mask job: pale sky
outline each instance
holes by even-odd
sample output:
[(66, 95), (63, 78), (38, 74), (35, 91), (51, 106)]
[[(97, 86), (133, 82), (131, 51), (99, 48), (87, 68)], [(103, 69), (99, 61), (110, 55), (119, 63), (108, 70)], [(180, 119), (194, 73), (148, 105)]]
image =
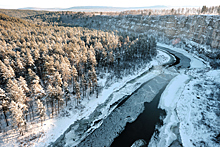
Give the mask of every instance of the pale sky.
[(105, 6), (124, 7), (137, 7), (152, 6), (157, 5), (176, 6), (204, 6), (202, 5), (211, 6), (215, 6), (220, 5), (220, 0), (0, 0), (0, 8), (9, 8), (14, 9), (19, 8), (30, 7), (49, 8), (67, 8), (77, 6)]

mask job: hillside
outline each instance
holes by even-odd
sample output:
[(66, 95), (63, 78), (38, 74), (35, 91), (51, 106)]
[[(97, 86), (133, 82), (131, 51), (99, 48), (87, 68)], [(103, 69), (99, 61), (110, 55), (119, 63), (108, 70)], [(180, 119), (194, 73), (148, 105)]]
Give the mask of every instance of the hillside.
[(48, 12), (46, 11), (42, 11), (28, 10), (24, 10), (10, 9), (0, 9), (0, 13), (2, 13), (12, 17), (23, 18), (21, 17), (33, 16), (41, 14), (44, 14)]
[(219, 51), (220, 45), (220, 34), (219, 30), (220, 22), (220, 15), (191, 15), (187, 16), (181, 15), (151, 15), (153, 16), (145, 15), (135, 15), (113, 16), (92, 16), (84, 14), (76, 14), (72, 16), (71, 15), (60, 15), (60, 21), (65, 24), (71, 26), (80, 26), (97, 29), (104, 30), (117, 30), (124, 33), (135, 36), (145, 35), (149, 34), (157, 39), (157, 41), (163, 43), (170, 44), (174, 46), (183, 48), (188, 51), (197, 54), (202, 58), (210, 62), (213, 67), (216, 68), (219, 66), (219, 62), (214, 59), (219, 59), (220, 55)]
[[(143, 68), (157, 55), (155, 38), (144, 36), (140, 39), (120, 36), (111, 31), (107, 32), (79, 27), (73, 27), (51, 26), (47, 24), (43, 25), (37, 25), (21, 19), (8, 16), (4, 14), (0, 14), (0, 92), (0, 100), (2, 113), (1, 116), (1, 144), (7, 143), (9, 140), (15, 143), (16, 146), (25, 144), (32, 145), (26, 140), (33, 140), (44, 134), (44, 131), (37, 131), (32, 127), (37, 127), (42, 126), (45, 120), (53, 120), (53, 118), (69, 115), (68, 109), (82, 110), (84, 106), (80, 104), (82, 100), (98, 98), (104, 87), (106, 88), (110, 86), (115, 82), (127, 75), (132, 75), (134, 70), (137, 71)], [(109, 79), (104, 83), (99, 84), (104, 78)], [(15, 137), (18, 137), (17, 143)], [(15, 133), (11, 132), (15, 129)]]

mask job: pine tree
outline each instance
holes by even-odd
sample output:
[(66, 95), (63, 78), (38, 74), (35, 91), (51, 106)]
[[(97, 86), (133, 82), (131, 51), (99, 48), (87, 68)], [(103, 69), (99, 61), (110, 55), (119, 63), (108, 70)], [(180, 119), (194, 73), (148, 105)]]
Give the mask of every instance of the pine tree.
[(73, 86), (72, 85), (73, 89), (73, 94), (77, 93), (76, 92), (75, 87), (76, 89), (75, 83), (77, 82), (78, 74), (78, 73), (74, 65), (73, 64), (71, 71), (72, 76), (72, 80)]
[(81, 85), (83, 92), (82, 90), (83, 96), (84, 98), (86, 95), (87, 85), (86, 76), (85, 78), (84, 73), (81, 78)]
[(46, 94), (47, 92), (47, 99), (46, 97), (47, 101), (51, 104), (51, 112), (53, 117), (54, 113), (54, 107), (55, 95), (55, 91), (53, 87), (49, 84), (47, 88)]
[(206, 6), (203, 6), (201, 12), (202, 13), (206, 13), (208, 9)]
[(69, 101), (70, 99), (70, 94), (68, 89), (68, 85), (67, 82), (64, 82), (63, 86), (64, 88), (63, 92), (64, 90), (64, 94), (66, 105), (67, 106), (68, 99)]
[(27, 48), (26, 51), (27, 56), (26, 54), (27, 58), (27, 64), (28, 68), (34, 65), (34, 61), (32, 56), (31, 53), (30, 49)]
[[(30, 91), (27, 84), (25, 79), (24, 79), (21, 75), (18, 80), (18, 84), (19, 86), (23, 91), (25, 95), (24, 99), (24, 104), (28, 106), (28, 103), (29, 99), (26, 95), (29, 94), (29, 90)], [(26, 121), (28, 121), (27, 117), (28, 115), (27, 116), (28, 111), (25, 111)]]
[(57, 85), (62, 86), (63, 82), (62, 83), (61, 73), (60, 75), (58, 71), (54, 73), (56, 74), (54, 75), (55, 79), (55, 85)]
[(2, 75), (2, 77), (6, 80), (10, 78), (13, 78), (15, 75), (13, 68), (9, 65), (8, 68), (0, 59), (0, 75)]
[(89, 77), (88, 82), (89, 93), (91, 96), (92, 92), (92, 81)]
[(29, 89), (26, 81), (21, 75), (18, 80), (18, 83), (19, 85), (25, 93), (28, 93), (29, 91)]
[(37, 75), (36, 74), (36, 73), (29, 68), (28, 69), (28, 74), (26, 79), (29, 86), (30, 85), (31, 85), (33, 80), (34, 80)]
[(57, 100), (58, 106), (58, 115), (59, 113), (60, 107), (63, 103), (64, 102), (63, 97), (62, 99), (63, 93), (62, 88), (58, 85), (57, 84), (54, 90), (55, 90), (55, 99)]
[(20, 59), (21, 58), (16, 58), (16, 63), (17, 73), (21, 72), (24, 68), (23, 64)]
[(5, 121), (7, 126), (9, 126), (7, 116), (6, 114), (9, 109), (9, 99), (7, 98), (4, 90), (0, 88), (0, 96), (1, 108), (3, 112)]
[(61, 63), (61, 71), (63, 82), (63, 83), (69, 81), (71, 78), (71, 71), (68, 64), (64, 61)]
[(77, 105), (79, 105), (79, 101), (81, 97), (80, 88), (79, 84), (76, 80), (75, 85), (76, 89), (76, 93)]
[[(96, 58), (94, 54), (91, 50), (88, 51), (89, 55), (89, 62), (91, 65), (89, 66), (94, 66), (94, 68), (97, 64)], [(93, 49), (93, 48), (92, 47), (92, 49)]]
[(114, 56), (112, 50), (109, 54), (109, 57), (108, 62), (110, 66), (111, 68), (114, 62)]
[(43, 88), (40, 83), (40, 78), (37, 76), (35, 76), (34, 80), (32, 82), (31, 89), (32, 93), (32, 97), (36, 98), (37, 99), (41, 98), (45, 93), (44, 89)]
[(47, 60), (44, 65), (44, 77), (48, 77), (48, 81), (49, 80), (49, 76), (54, 74), (54, 73), (56, 69), (54, 67), (54, 58), (47, 55), (47, 57), (46, 55)]
[(18, 84), (17, 80), (14, 79), (14, 80), (9, 79), (7, 85), (8, 96), (12, 99), (10, 100), (12, 100), (16, 102), (24, 103), (26, 96), (23, 90)]
[(92, 67), (92, 71), (89, 70), (88, 74), (89, 76), (89, 80), (90, 94), (93, 93), (94, 93), (95, 88), (96, 90), (97, 82), (97, 77), (96, 72), (94, 67)]
[(15, 127), (17, 126), (19, 131), (22, 136), (23, 136), (24, 132), (26, 129), (26, 122), (24, 118), (24, 111), (28, 110), (27, 109), (27, 106), (26, 105), (19, 102), (14, 102), (13, 100), (10, 105), (10, 109), (12, 113), (13, 122), (13, 126)]
[(41, 123), (41, 127), (43, 124), (43, 120), (45, 120), (46, 116), (46, 109), (43, 104), (39, 99), (37, 99), (37, 103), (38, 111), (40, 117)]

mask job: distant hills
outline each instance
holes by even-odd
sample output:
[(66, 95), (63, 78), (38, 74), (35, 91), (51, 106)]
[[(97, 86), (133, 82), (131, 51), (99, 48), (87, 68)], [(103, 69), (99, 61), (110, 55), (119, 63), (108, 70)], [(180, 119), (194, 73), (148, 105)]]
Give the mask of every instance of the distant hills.
[(103, 6), (79, 6), (67, 8), (46, 8), (30, 7), (20, 8), (18, 9), (27, 10), (38, 10), (55, 11), (80, 11), (89, 12), (106, 11), (122, 11), (131, 10), (148, 9), (163, 9), (170, 8), (170, 7), (162, 5), (156, 5), (154, 6), (138, 7), (119, 7)]

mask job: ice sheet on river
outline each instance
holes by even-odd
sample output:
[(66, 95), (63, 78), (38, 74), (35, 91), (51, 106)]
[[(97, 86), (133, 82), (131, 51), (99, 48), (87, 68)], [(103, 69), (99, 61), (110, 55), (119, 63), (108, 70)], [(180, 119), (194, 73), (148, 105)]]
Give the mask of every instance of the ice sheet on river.
[[(154, 78), (142, 86), (129, 97), (123, 104), (118, 107), (105, 119), (103, 121), (102, 125), (98, 128), (83, 141), (77, 146), (80, 147), (85, 147), (90, 146), (99, 147), (110, 146), (114, 139), (115, 138), (119, 135), (121, 131), (123, 131), (125, 127), (128, 122), (130, 123), (136, 120), (139, 115), (144, 111), (144, 103), (152, 101), (154, 97), (158, 94), (161, 89), (165, 87), (174, 76), (175, 75), (164, 74), (160, 74), (160, 75)], [(69, 142), (65, 144), (67, 145)]]

